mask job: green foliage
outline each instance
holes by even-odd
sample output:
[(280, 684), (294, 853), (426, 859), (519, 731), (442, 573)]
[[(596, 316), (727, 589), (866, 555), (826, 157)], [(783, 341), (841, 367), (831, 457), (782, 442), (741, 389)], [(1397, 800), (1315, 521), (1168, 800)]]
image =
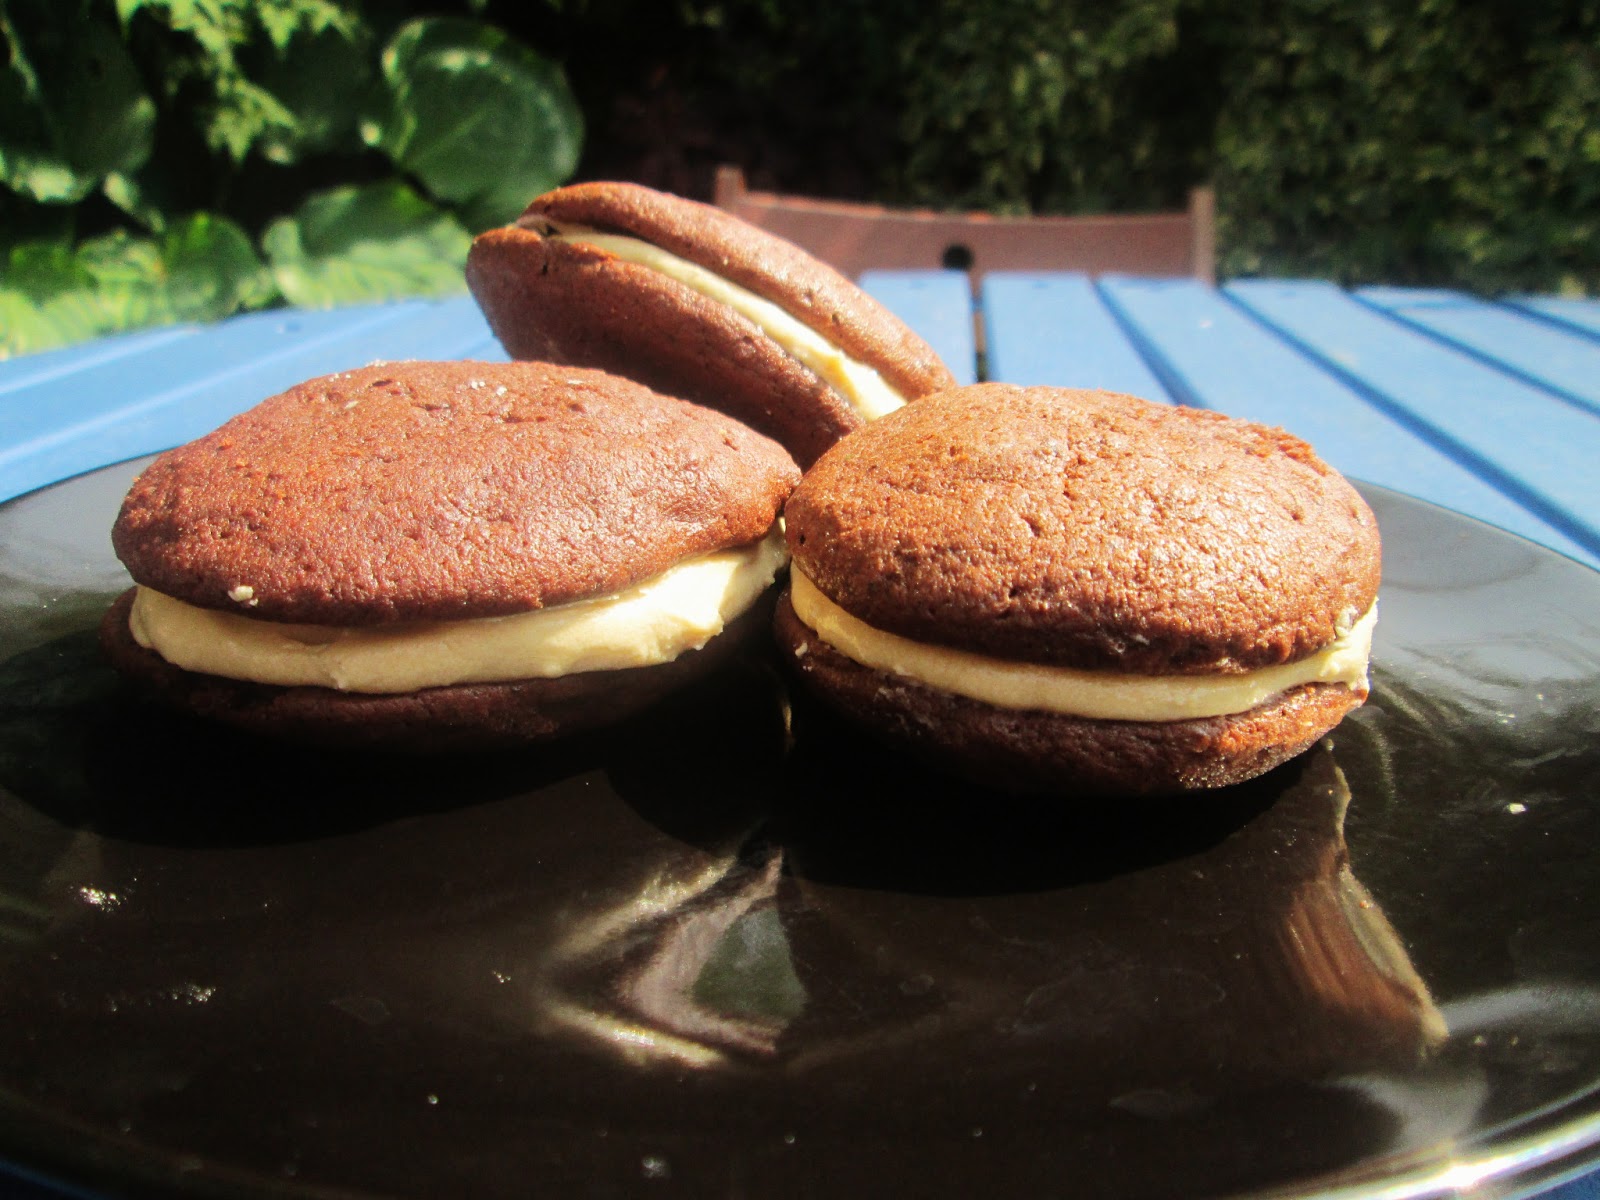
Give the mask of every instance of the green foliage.
[(278, 302), (320, 306), (458, 290), (471, 230), (506, 221), (536, 194), (571, 176), (582, 142), (583, 120), (560, 68), (496, 27), (468, 17), (424, 17), (401, 24), (374, 0), (0, 0), (0, 249), (6, 269), (0, 288), (0, 358), (114, 331), (175, 321), (206, 320)]
[(5, 286), (0, 287), (0, 327), (12, 352), (27, 352), (110, 332), (184, 320), (203, 320), (242, 308), (259, 307), (276, 295), (270, 279), (248, 236), (233, 222), (206, 213), (175, 219), (159, 237), (141, 239), (119, 228), (71, 247), (60, 242), (32, 242), (13, 247), (8, 257)]
[(253, 147), (264, 159), (276, 165), (293, 166), (318, 155), (358, 155), (365, 145), (360, 132), (362, 125), (371, 123), (386, 101), (377, 70), (378, 54), (372, 29), (360, 24), (353, 29), (331, 28), (302, 33), (292, 39), (287, 50), (264, 56), (256, 69), (256, 79), (290, 115), (290, 124), (263, 129)]
[(85, 266), (79, 263), (73, 248), (58, 242), (35, 242), (13, 247), (7, 257), (4, 284), (0, 286), (0, 328), (4, 328), (6, 344), (15, 352), (28, 352), (48, 348), (61, 342), (88, 339), (105, 328), (97, 310), (93, 278)]
[[(1031, 0), (837, 0), (824, 6), (779, 0), (679, 0), (676, 32), (645, 21), (644, 0), (569, 0), (561, 32), (572, 77), (589, 89), (630, 61), (635, 76), (585, 98), (588, 113), (661, 113), (631, 160), (648, 181), (671, 185), (698, 171), (709, 177), (710, 155), (745, 165), (754, 185), (793, 192), (1008, 212), (1065, 212), (1181, 208), (1192, 185), (1216, 184), (1222, 270), (1504, 289), (1600, 291), (1600, 2), (1589, 0)], [(603, 136), (628, 138), (629, 124), (616, 120)]]
[(1448, 282), (1481, 288), (1600, 289), (1600, 5), (1588, 3), (1512, 7), (1461, 0), (1428, 0), (1402, 7), (1375, 0), (1335, 4), (1320, 0), (1291, 0), (1245, 23), (1242, 51), (1218, 122), (1216, 167), (1228, 270), (1329, 275), (1349, 281)]
[(1026, 213), (1177, 208), (1195, 183), (1216, 184), (1222, 270), (1507, 289), (1600, 292), (1600, 0), (984, 0), (541, 0), (453, 0), (425, 9), (414, 0), (0, 0), (0, 354), (39, 348), (147, 321), (202, 320), (269, 303), (325, 304), (457, 287), (467, 232), (505, 221), (531, 196), (581, 170), (705, 195), (716, 162), (740, 162), (760, 187), (908, 204)]
[(1182, 206), (1188, 187), (1208, 180), (1217, 186), (1223, 274), (1268, 273), (1478, 288), (1600, 290), (1600, 7), (1591, 0), (1515, 6), (1487, 0), (1131, 0), (1111, 7), (1059, 0), (997, 0), (973, 15), (954, 0), (941, 0), (949, 12), (921, 24), (909, 38), (911, 98), (902, 126), (904, 151), (885, 191), (928, 203), (945, 196), (980, 207), (1037, 212)]
[(149, 156), (156, 112), (114, 22), (90, 12), (68, 13), (73, 19), (43, 22), (44, 5), (14, 2), (0, 6), (0, 32), (7, 44), (8, 60), (0, 85), (0, 183), (29, 199), (45, 203), (73, 203), (90, 194), (107, 175), (137, 168)]
[(434, 295), (460, 290), (461, 270), (471, 236), (453, 217), (423, 199), (402, 183), (386, 182), (357, 187), (344, 187), (310, 197), (293, 215), (275, 220), (261, 239), (277, 285), (289, 302), (300, 307), (323, 308), (354, 301), (377, 300), (399, 295)]
[(248, 236), (234, 222), (209, 214), (196, 214), (175, 220), (156, 238), (138, 238), (118, 229), (79, 244), (75, 257), (95, 282), (95, 294), (106, 328), (130, 328), (171, 320), (202, 320), (213, 312), (260, 304), (271, 295), (270, 283)]
[(1163, 125), (1170, 118), (1165, 96), (1145, 94), (1138, 84), (1146, 65), (1170, 58), (1177, 46), (1179, 0), (1157, 0), (1112, 6), (1062, 4), (1059, 0), (1016, 0), (975, 9), (954, 0), (940, 0), (932, 17), (909, 32), (901, 60), (911, 65), (902, 130), (908, 153), (890, 181), (895, 192), (914, 202), (936, 204), (943, 195), (960, 205), (1014, 212), (1148, 206), (1160, 202), (1196, 165)]
[[(372, 139), (440, 199), (460, 207), (476, 226), (503, 224), (520, 213), (529, 199), (561, 183), (576, 169), (583, 130), (582, 114), (561, 81), (559, 70), (497, 29), (467, 20), (431, 19), (410, 22), (398, 31), (383, 54), (383, 70), (391, 102), (388, 120)], [(497, 148), (492, 157), (483, 153), (485, 145)]]
[(287, 54), (297, 34), (315, 35), (330, 32), (351, 40), (360, 24), (354, 13), (326, 0), (258, 0), (254, 3), (240, 3), (235, 0), (115, 0), (119, 19), (128, 28), (141, 12), (190, 47), (190, 53), (169, 56), (168, 92), (177, 95), (186, 86), (198, 86), (203, 98), (195, 102), (207, 144), (215, 152), (225, 153), (235, 163), (241, 162), (259, 139), (292, 134), (296, 116), (276, 95), (251, 76), (240, 62), (243, 55), (264, 39), (280, 57)]

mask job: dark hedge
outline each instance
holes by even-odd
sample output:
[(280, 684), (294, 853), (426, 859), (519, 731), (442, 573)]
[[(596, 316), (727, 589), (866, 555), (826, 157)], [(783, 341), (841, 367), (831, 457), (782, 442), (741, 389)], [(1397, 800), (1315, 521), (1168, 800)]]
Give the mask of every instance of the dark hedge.
[(1303, 275), (1479, 289), (1600, 290), (1600, 4), (1590, 0), (1001, 0), (852, 0), (823, 4), (762, 0), (566, 1), (529, 22), (522, 6), (490, 4), (487, 15), (528, 29), (533, 41), (563, 59), (589, 117), (591, 137), (580, 174), (627, 173), (682, 190), (704, 190), (717, 159), (742, 162), (758, 186), (899, 203), (1043, 212), (1179, 207), (1193, 183), (1217, 186), (1222, 273)]
[(15, 0), (0, 0), (0, 357), (166, 320), (207, 320), (272, 303), (329, 304), (461, 288), (460, 261), (473, 231), (510, 217), (533, 192), (572, 176), (628, 178), (708, 197), (715, 165), (739, 163), (755, 187), (900, 204), (1042, 213), (1179, 208), (1194, 184), (1216, 186), (1221, 275), (1270, 274), (1512, 290), (1600, 293), (1600, 0), (660, 0)]

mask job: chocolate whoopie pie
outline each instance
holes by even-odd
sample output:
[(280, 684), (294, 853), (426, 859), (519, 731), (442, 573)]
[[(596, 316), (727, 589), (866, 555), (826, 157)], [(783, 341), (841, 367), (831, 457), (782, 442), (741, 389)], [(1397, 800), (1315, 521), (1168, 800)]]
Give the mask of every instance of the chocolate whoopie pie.
[(1168, 407), (1112, 393), (985, 384), (928, 397), (849, 436), (810, 469), (785, 508), (792, 580), (775, 616), (779, 638), (803, 681), (852, 720), (1008, 790), (1155, 793), (1226, 785), (1258, 774), (1309, 747), (1367, 697), (1367, 661), (1381, 569), (1376, 519), (1358, 493), (1303, 442), (1283, 432), (1196, 409)]
[(765, 624), (756, 604), (786, 560), (776, 517), (800, 472), (781, 446), (718, 413), (600, 372), (545, 364), (384, 363), (305, 382), (155, 460), (132, 485), (113, 530), (113, 545), (137, 584), (106, 614), (101, 638), (116, 666), (180, 707), (242, 727), (323, 742), (437, 748), (522, 742), (565, 734), (623, 717), (703, 672), (734, 640), (732, 626)]
[(624, 374), (656, 389), (726, 411), (786, 445), (803, 467), (845, 433), (910, 400), (954, 385), (955, 381), (933, 350), (884, 307), (839, 273), (788, 242), (714, 207), (633, 184), (602, 182), (567, 186), (536, 198), (515, 224), (483, 233), (474, 243), (465, 269), (469, 285), (498, 338), (512, 357), (581, 364)]

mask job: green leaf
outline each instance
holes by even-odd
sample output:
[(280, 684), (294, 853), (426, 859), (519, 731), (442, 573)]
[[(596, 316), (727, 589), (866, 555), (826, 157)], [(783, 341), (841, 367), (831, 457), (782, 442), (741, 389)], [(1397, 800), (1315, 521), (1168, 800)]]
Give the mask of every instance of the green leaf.
[(235, 0), (145, 0), (141, 7), (164, 22), (172, 29), (190, 35), (209, 58), (221, 61), (210, 65), (212, 72), (233, 70), (233, 50), (248, 43), (250, 35), (250, 7)]
[(151, 232), (158, 233), (165, 229), (167, 216), (161, 207), (151, 202), (140, 179), (135, 176), (114, 172), (105, 178), (101, 191), (115, 206)]
[(344, 187), (310, 197), (293, 215), (271, 223), (261, 241), (278, 287), (292, 304), (303, 307), (323, 307), (417, 295), (438, 295), (459, 292), (464, 286), (462, 267), (472, 237), (455, 219), (426, 201), (402, 183), (392, 181), (358, 187)]
[(259, 71), (259, 83), (274, 95), (292, 117), (292, 124), (265, 130), (255, 148), (270, 161), (288, 166), (313, 153), (358, 152), (363, 148), (358, 126), (362, 115), (380, 107), (382, 95), (365, 29), (350, 34), (333, 28), (297, 35), (280, 58), (276, 56)]
[(76, 250), (64, 243), (27, 243), (12, 249), (0, 297), (0, 356), (40, 350), (108, 333), (182, 321), (213, 321), (243, 308), (261, 307), (276, 296), (275, 286), (245, 233), (230, 220), (202, 212), (173, 222), (160, 239), (136, 238), (120, 230), (83, 243)]
[(134, 170), (148, 158), (153, 143), (156, 109), (143, 89), (137, 69), (114, 24), (94, 19), (65, 21), (31, 13), (26, 38), (12, 24), (9, 7), (0, 11), (0, 30), (11, 48), (8, 61), (0, 76), (0, 183), (33, 200), (49, 203), (73, 203), (90, 194), (110, 173)]
[(209, 110), (205, 131), (207, 142), (215, 150), (225, 151), (235, 163), (241, 162), (259, 139), (292, 132), (295, 122), (294, 115), (270, 91), (240, 74), (229, 74), (215, 79), (216, 100)]
[(212, 321), (243, 308), (259, 307), (273, 296), (273, 288), (265, 267), (244, 231), (228, 219), (202, 212), (173, 222), (158, 240), (134, 239), (121, 230), (82, 244), (77, 257), (95, 280), (109, 325), (115, 328), (132, 328), (182, 321)]
[[(346, 46), (344, 55), (334, 63), (312, 62), (292, 69), (283, 62), (294, 41), (303, 37), (312, 41), (327, 33), (352, 43), (363, 29), (355, 9), (331, 0), (143, 0), (127, 12), (142, 10), (154, 21), (191, 40), (198, 52), (176, 60), (166, 79), (175, 96), (185, 83), (198, 82), (210, 96), (189, 99), (185, 106), (197, 116), (208, 146), (238, 164), (259, 145), (272, 161), (294, 162), (298, 136), (294, 98), (313, 95), (319, 88), (330, 105), (349, 98), (345, 82), (353, 66), (365, 69), (363, 48)], [(279, 96), (276, 85), (287, 80), (294, 85), (292, 97)], [(262, 73), (246, 67), (264, 56), (269, 64)]]
[(330, 31), (338, 33), (348, 40), (355, 38), (361, 20), (355, 11), (347, 11), (345, 6), (332, 0), (255, 0), (250, 7), (256, 19), (280, 54), (285, 52), (297, 34), (315, 35)]
[(467, 210), (475, 225), (499, 224), (516, 216), (531, 198), (567, 180), (576, 167), (583, 139), (582, 114), (560, 68), (492, 26), (466, 19), (433, 18), (412, 21), (399, 30), (383, 53), (383, 71), (393, 101), (387, 123), (375, 134), (378, 143), (402, 168), (416, 176), (434, 197)]
[(0, 358), (48, 349), (97, 336), (105, 326), (95, 296), (93, 276), (77, 261), (71, 246), (63, 242), (33, 242), (15, 246), (9, 253), (0, 290)]

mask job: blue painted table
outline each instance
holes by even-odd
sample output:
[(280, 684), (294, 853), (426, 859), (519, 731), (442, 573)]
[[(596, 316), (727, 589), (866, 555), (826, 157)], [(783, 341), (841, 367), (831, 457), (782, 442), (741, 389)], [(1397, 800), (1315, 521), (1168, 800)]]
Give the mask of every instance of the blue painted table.
[[(1340, 471), (1485, 520), (1600, 568), (1600, 302), (1533, 298), (1495, 304), (1452, 292), (1372, 287), (1350, 292), (1319, 282), (1241, 281), (1215, 288), (1192, 281), (1006, 273), (988, 276), (975, 311), (963, 274), (878, 272), (862, 282), (937, 347), (960, 379), (1106, 387), (1280, 425), (1307, 439)], [(169, 447), (204, 432), (262, 397), (311, 376), (389, 358), (505, 358), (474, 305), (465, 298), (332, 311), (255, 313), (208, 328), (176, 327), (0, 362), (0, 500), (117, 460)]]
[[(975, 303), (965, 274), (876, 272), (861, 282), (936, 346), (959, 378), (1110, 388), (1283, 426), (1307, 439), (1341, 471), (1503, 527), (1595, 568), (1600, 563), (1600, 302), (1531, 297), (1490, 302), (1454, 292), (1395, 288), (1342, 289), (1320, 281), (1239, 281), (1215, 288), (1194, 281), (1015, 273), (989, 275)], [(255, 401), (305, 378), (386, 358), (505, 358), (471, 300), (463, 297), (325, 312), (266, 312), (208, 327), (174, 326), (0, 363), (0, 501), (92, 469), (171, 446), (204, 432)], [(1545, 1193), (1566, 1200), (1600, 1199), (1599, 1175)], [(55, 1196), (51, 1191), (0, 1181), (0, 1194)]]

